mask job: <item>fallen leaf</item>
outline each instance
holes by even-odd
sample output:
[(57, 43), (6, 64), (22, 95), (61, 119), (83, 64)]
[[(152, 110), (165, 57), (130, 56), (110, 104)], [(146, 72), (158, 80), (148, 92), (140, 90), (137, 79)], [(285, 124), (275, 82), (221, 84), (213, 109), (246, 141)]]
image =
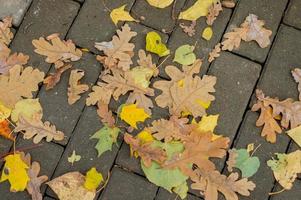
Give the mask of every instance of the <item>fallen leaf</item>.
[(301, 100), (301, 69), (295, 68), (295, 69), (291, 71), (293, 72), (291, 72), (293, 77), (296, 82), (297, 83), (298, 83), (299, 99), (300, 102)]
[(154, 138), (151, 133), (148, 132), (148, 130), (144, 130), (142, 131), (138, 134), (137, 134), (136, 138), (140, 140), (141, 144), (150, 143), (148, 142), (153, 142), (154, 140)]
[(15, 53), (11, 54), (11, 50), (4, 44), (0, 42), (0, 74), (8, 75), (10, 69), (16, 65), (23, 65), (27, 64), (29, 58), (30, 57), (21, 53)]
[(202, 34), (202, 38), (203, 38), (208, 41), (212, 38), (213, 32), (211, 27), (206, 27), (203, 32)]
[(31, 119), (27, 119), (25, 118), (21, 115), (18, 120), (17, 125), (14, 131), (16, 132), (20, 132), (20, 130), (22, 134), (24, 139), (28, 139), (33, 138), (33, 143), (37, 144), (38, 143), (44, 138), (46, 138), (46, 141), (49, 142), (53, 140), (60, 141), (64, 139), (64, 133), (60, 131), (57, 131), (55, 126), (50, 124), (47, 120), (44, 124), (42, 121), (40, 116), (36, 117), (34, 117)]
[(8, 121), (6, 120), (4, 120), (0, 122), (0, 136), (1, 136), (12, 141), (15, 141), (15, 139), (12, 133), (12, 131), (9, 125), (10, 125)]
[(136, 67), (134, 68), (133, 68), (128, 72), (133, 79), (135, 85), (139, 85), (142, 88), (148, 88), (150, 84), (150, 80), (153, 76), (154, 75), (154, 71), (152, 69), (144, 67)]
[(299, 150), (298, 150), (291, 153), (287, 154), (276, 153), (278, 160), (275, 159), (267, 161), (267, 165), (273, 170), (274, 175), (276, 179), (279, 183), (284, 189), (289, 190), (291, 189), (296, 178), (298, 173), (301, 173), (301, 151)]
[(101, 173), (97, 171), (95, 167), (92, 168), (86, 173), (84, 186), (87, 190), (92, 191), (94, 191), (99, 187), (100, 183), (104, 181), (103, 178), (102, 174)]
[(94, 200), (96, 193), (95, 191), (91, 191), (87, 190), (84, 186), (85, 180), (85, 176), (78, 172), (69, 172), (48, 182), (47, 183), (52, 190), (53, 190), (60, 200)]
[(97, 105), (98, 105), (97, 113), (100, 118), (102, 123), (106, 123), (109, 127), (113, 128), (115, 123), (115, 120), (113, 116), (112, 111), (109, 110), (108, 106), (109, 105), (102, 102), (100, 100)]
[(136, 129), (137, 129), (137, 122), (144, 122), (146, 118), (148, 118), (150, 117), (142, 108), (138, 108), (136, 104), (130, 104), (128, 105), (123, 105), (121, 109), (120, 116), (120, 118), (130, 125), (132, 127)]
[(207, 20), (206, 18), (206, 23), (210, 26), (212, 26), (214, 22), (219, 14), (223, 9), (222, 10), (222, 5), (220, 1), (221, 0), (219, 0), (215, 2), (209, 7), (207, 17), (206, 15)]
[(233, 172), (233, 168), (237, 168), (241, 171), (242, 175), (243, 178), (247, 178), (252, 176), (256, 173), (259, 168), (260, 164), (258, 157), (252, 156), (250, 156), (248, 151), (245, 149), (233, 149), (229, 150), (229, 157), (227, 162), (228, 168), (227, 168), (229, 172)]
[(144, 68), (151, 69), (153, 71), (153, 75), (154, 77), (158, 76), (159, 72), (159, 71), (155, 63), (153, 63), (151, 54), (149, 54), (147, 55), (145, 51), (141, 49), (138, 51), (138, 55), (139, 59), (137, 60), (137, 64), (138, 63), (140, 68)]
[(295, 143), (301, 147), (301, 125), (299, 125), (299, 126), (288, 131), (287, 132), (288, 135), (292, 138)]
[(132, 42), (131, 44), (130, 41), (133, 37), (137, 35), (137, 33), (131, 30), (128, 24), (126, 24), (120, 29), (122, 30), (117, 30), (117, 35), (119, 36), (113, 36), (112, 41), (108, 42), (95, 43), (95, 48), (101, 51), (105, 54), (105, 56), (101, 56), (99, 55), (95, 58), (103, 64), (106, 69), (117, 68), (121, 69), (125, 71), (130, 69), (130, 65), (133, 63), (131, 59), (134, 56), (133, 51), (135, 46)]
[(235, 7), (235, 3), (234, 0), (222, 0), (222, 6), (226, 8), (234, 8)]
[(216, 0), (197, 0), (193, 6), (192, 6), (186, 10), (180, 13), (179, 18), (180, 19), (188, 20), (193, 21), (194, 21), (203, 16), (207, 16), (210, 6), (214, 3), (218, 1)]
[(218, 171), (210, 171), (198, 168), (195, 171), (194, 169), (195, 175), (191, 178), (194, 183), (191, 184), (191, 188), (196, 190), (200, 190), (204, 196), (206, 200), (218, 200), (218, 192), (222, 193), (226, 200), (238, 200), (237, 193), (243, 196), (249, 196), (251, 191), (253, 191), (256, 186), (252, 181), (248, 181), (248, 178), (239, 179), (238, 173), (232, 173), (227, 177), (223, 175)]
[(146, 36), (146, 50), (150, 52), (154, 53), (160, 56), (161, 57), (166, 56), (170, 54), (170, 51), (162, 41), (161, 36), (157, 33), (153, 31), (152, 32), (148, 32)]
[(17, 154), (9, 155), (4, 158), (5, 162), (0, 180), (0, 183), (5, 181), (8, 180), (10, 184), (10, 190), (11, 192), (15, 192), (24, 191), (30, 179), (27, 173), (27, 171), (29, 168), (27, 164), (23, 162), (19, 153), (15, 153)]
[(128, 11), (125, 11), (126, 4), (118, 8), (113, 9), (110, 14), (110, 16), (114, 24), (117, 26), (118, 22), (121, 21), (136, 21), (129, 13)]
[(6, 121), (6, 119), (10, 117), (11, 113), (12, 110), (4, 105), (0, 100), (0, 122)]
[(42, 109), (39, 99), (23, 99), (21, 100), (20, 100), (16, 103), (14, 108), (11, 113), (11, 120), (16, 123), (18, 120), (20, 115), (21, 115), (25, 118), (30, 120), (31, 119), (32, 119), (34, 115), (39, 115), (42, 119)]
[(24, 97), (25, 98), (31, 98), (33, 97), (32, 92), (34, 92), (38, 90), (39, 89), (38, 84), (43, 81), (44, 77), (44, 72), (40, 72), (38, 69), (34, 69), (31, 67), (27, 67), (23, 69), (23, 67), (19, 65), (15, 65), (14, 67), (10, 69), (9, 74), (8, 76), (2, 75), (0, 75), (0, 94), (6, 94), (0, 96), (0, 101), (6, 106), (10, 108), (13, 108), (16, 103)]
[(196, 56), (193, 51), (194, 51), (195, 47), (190, 45), (183, 45), (179, 47), (178, 47), (175, 52), (175, 56), (173, 61), (183, 65), (190, 65), (194, 63), (196, 59)]
[[(249, 153), (253, 151), (254, 149), (255, 144), (253, 143), (251, 143), (247, 145), (247, 152)], [(257, 148), (258, 148), (258, 147), (257, 146)]]
[(68, 92), (68, 102), (70, 106), (80, 99), (80, 94), (84, 93), (84, 92), (88, 91), (89, 87), (87, 84), (80, 84), (80, 78), (81, 80), (84, 76), (84, 71), (78, 69), (72, 70), (70, 74)]
[(213, 133), (212, 135), (212, 140), (216, 140), (217, 138), (222, 137), (219, 135), (213, 134), (215, 128), (216, 128), (219, 116), (220, 115), (210, 115), (208, 116), (204, 115), (201, 120), (197, 123), (197, 130), (198, 130), (202, 133), (209, 132)]
[(209, 54), (209, 56), (208, 60), (210, 63), (214, 60), (216, 60), (214, 59), (220, 56), (221, 48), (221, 43), (218, 43), (214, 48)]
[(59, 82), (61, 78), (61, 76), (64, 72), (72, 67), (72, 65), (71, 64), (67, 64), (62, 67), (58, 69), (56, 69), (55, 73), (50, 73), (50, 75), (45, 78), (43, 82), (46, 86), (46, 90), (49, 90), (55, 87)]
[(183, 30), (183, 32), (187, 34), (187, 35), (191, 37), (195, 35), (196, 29), (195, 31), (196, 21), (192, 21), (190, 25), (188, 26), (187, 27), (184, 23), (180, 23), (179, 25)]
[(90, 139), (98, 139), (98, 141), (95, 147), (95, 148), (98, 152), (98, 157), (102, 155), (104, 152), (113, 150), (112, 149), (112, 145), (117, 142), (117, 138), (119, 134), (120, 130), (119, 128), (115, 127), (110, 127), (105, 124), (103, 124), (105, 125), (92, 136), (91, 135)]
[(73, 150), (72, 155), (68, 157), (68, 162), (71, 163), (72, 166), (74, 163), (74, 162), (78, 162), (81, 158), (81, 156), (76, 154), (75, 150)]
[(0, 23), (0, 43), (5, 43), (3, 44), (9, 45), (14, 35), (13, 34), (11, 30), (12, 24), (12, 20), (14, 19), (10, 16), (6, 17), (4, 17)]
[(147, 0), (148, 3), (152, 6), (159, 8), (165, 8), (169, 6), (173, 3), (174, 0)]

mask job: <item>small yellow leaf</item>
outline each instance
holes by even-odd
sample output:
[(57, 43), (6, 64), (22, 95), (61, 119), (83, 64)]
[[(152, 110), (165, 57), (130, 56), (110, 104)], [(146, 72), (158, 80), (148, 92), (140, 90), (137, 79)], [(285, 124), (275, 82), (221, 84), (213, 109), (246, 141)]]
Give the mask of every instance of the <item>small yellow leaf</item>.
[(17, 122), (19, 118), (19, 115), (21, 115), (26, 119), (32, 119), (33, 115), (38, 114), (42, 114), (42, 108), (39, 102), (39, 99), (22, 99), (15, 104), (15, 108), (13, 109), (11, 114), (11, 118), (13, 122)]
[(92, 168), (86, 173), (84, 187), (88, 190), (93, 191), (97, 189), (101, 182), (103, 182), (103, 177), (101, 173), (97, 171), (95, 167)]
[(128, 104), (130, 105), (125, 105), (121, 108), (120, 117), (120, 118), (126, 122), (132, 127), (136, 129), (137, 129), (137, 122), (144, 122), (146, 118), (147, 118), (151, 117), (141, 108), (137, 108), (137, 105), (135, 104)]
[(203, 32), (202, 35), (203, 38), (208, 41), (212, 38), (213, 32), (211, 27), (206, 27)]
[(207, 116), (203, 116), (200, 122), (198, 123), (193, 119), (192, 123), (195, 124), (197, 124), (197, 129), (202, 132), (212, 132), (213, 134), (212, 140), (215, 140), (221, 137), (221, 135), (218, 135), (214, 134), (214, 130), (217, 125), (217, 123), (219, 115), (211, 115)]
[(0, 122), (2, 122), (6, 119), (10, 117), (11, 113), (11, 109), (7, 107), (0, 101)]
[(172, 4), (172, 2), (175, 0), (147, 0), (148, 3), (152, 6), (159, 8), (163, 8), (167, 7)]
[(153, 31), (151, 32), (149, 32), (146, 37), (146, 50), (150, 52), (154, 53), (160, 56), (161, 57), (165, 56), (170, 54), (170, 50), (166, 47), (166, 45), (162, 43), (162, 41), (161, 36), (157, 33)]
[(110, 14), (110, 16), (114, 24), (117, 25), (119, 21), (137, 21), (128, 13), (130, 12), (125, 11), (126, 4), (118, 8), (112, 10)]
[(288, 131), (287, 130), (287, 134), (295, 141), (293, 142), (296, 142), (300, 148), (301, 146), (301, 125), (297, 127)]
[(154, 136), (153, 138), (152, 134), (145, 130), (142, 131), (136, 136), (140, 141), (142, 144), (149, 143), (147, 142), (152, 142), (154, 140)]
[(201, 100), (197, 100), (197, 103), (203, 107), (203, 108), (208, 109), (210, 107), (211, 103), (209, 100), (209, 102), (205, 102)]
[(193, 6), (192, 6), (186, 10), (180, 13), (179, 18), (180, 19), (188, 20), (193, 21), (194, 21), (203, 16), (207, 16), (208, 12), (209, 9), (212, 4), (218, 1), (219, 0), (197, 0)]
[(81, 48), (81, 51), (86, 52), (90, 52), (89, 49), (85, 48)]
[(29, 168), (26, 164), (21, 158), (21, 154), (16, 153), (16, 154), (6, 156), (4, 159), (5, 163), (0, 181), (0, 183), (4, 181), (8, 180), (11, 186), (9, 190), (13, 192), (24, 191), (26, 187), (28, 182), (30, 179), (27, 173), (27, 169)]
[(247, 152), (249, 153), (253, 151), (254, 149), (255, 144), (253, 143), (251, 143), (247, 145)]
[(143, 67), (139, 66), (141, 67), (136, 67), (130, 70), (129, 72), (133, 78), (136, 85), (138, 85), (142, 87), (143, 88), (147, 88), (149, 86), (151, 77), (154, 75), (154, 71), (153, 70), (149, 68)]

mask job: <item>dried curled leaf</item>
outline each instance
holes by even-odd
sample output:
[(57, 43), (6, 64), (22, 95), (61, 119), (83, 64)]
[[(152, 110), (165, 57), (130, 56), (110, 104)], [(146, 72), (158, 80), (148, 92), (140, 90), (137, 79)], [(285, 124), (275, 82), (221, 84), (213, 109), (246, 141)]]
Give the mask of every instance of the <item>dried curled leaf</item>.
[(222, 6), (226, 8), (234, 8), (236, 4), (235, 4), (234, 0), (222, 0)]
[(232, 173), (227, 177), (221, 174), (217, 171), (210, 171), (203, 169), (197, 168), (199, 169), (194, 170), (194, 174), (191, 178), (194, 183), (191, 186), (192, 189), (200, 190), (202, 195), (203, 193), (206, 200), (218, 200), (218, 192), (221, 192), (224, 196), (226, 200), (238, 200), (237, 193), (244, 196), (249, 196), (251, 191), (257, 186), (252, 182), (245, 178), (238, 180), (239, 176), (238, 173)]
[(53, 88), (59, 83), (61, 76), (63, 73), (64, 72), (72, 67), (72, 65), (71, 64), (67, 64), (62, 67), (56, 70), (55, 73), (52, 73), (44, 79), (43, 83), (46, 85), (46, 90), (49, 90)]
[(84, 92), (88, 91), (89, 87), (88, 85), (84, 84), (80, 84), (79, 81), (84, 75), (84, 71), (78, 69), (72, 70), (70, 74), (68, 92), (68, 102), (70, 106), (80, 99), (80, 94), (84, 93)]
[(194, 22), (193, 20), (189, 26), (187, 26), (183, 23), (180, 23), (179, 25), (183, 30), (183, 32), (187, 34), (187, 35), (191, 37), (195, 35), (196, 30), (195, 29), (196, 23), (195, 19)]
[(48, 42), (43, 38), (41, 37), (37, 40), (33, 40), (32, 43), (36, 49), (34, 51), (39, 54), (47, 57), (45, 60), (46, 62), (55, 64), (56, 68), (59, 68), (63, 66), (65, 61), (66, 62), (77, 61), (82, 57), (82, 53), (80, 49), (76, 48), (75, 44), (71, 40), (63, 41), (59, 38), (58, 34), (53, 34), (49, 36), (48, 35), (47, 40), (51, 40)]
[(18, 53), (11, 54), (11, 50), (4, 44), (0, 42), (0, 74), (4, 74), (7, 75), (10, 69), (16, 65), (26, 65), (29, 58), (30, 57), (21, 53), (17, 54)]
[(206, 18), (206, 23), (211, 26), (212, 26), (214, 22), (219, 14), (223, 9), (222, 10), (222, 5), (220, 1), (219, 0), (215, 2), (209, 7), (207, 17), (206, 15), (207, 20)]
[(13, 18), (11, 16), (7, 16), (9, 17), (5, 17), (1, 22), (0, 20), (0, 43), (5, 43), (3, 44), (9, 45), (13, 37), (13, 34), (10, 28), (12, 27), (12, 22)]
[(102, 102), (100, 100), (97, 105), (98, 105), (97, 113), (100, 118), (101, 118), (101, 122), (108, 124), (108, 126), (112, 128), (113, 126), (114, 128), (115, 120), (113, 116), (112, 111), (109, 110), (108, 106), (109, 105)]
[(10, 69), (9, 74), (8, 76), (2, 75), (0, 75), (0, 94), (6, 94), (4, 95), (0, 95), (0, 101), (4, 103), (5, 106), (12, 108), (18, 101), (22, 99), (22, 97), (27, 98), (31, 98), (33, 97), (32, 92), (34, 92), (38, 90), (38, 84), (43, 81), (44, 77), (44, 72), (40, 72), (38, 69), (34, 69), (31, 67), (27, 67), (23, 69), (23, 67), (19, 65), (15, 65), (14, 67)]
[(128, 24), (125, 24), (122, 28), (121, 30), (117, 30), (117, 35), (119, 36), (113, 36), (112, 41), (108, 42), (95, 43), (95, 48), (96, 48), (100, 51), (104, 52), (105, 56), (101, 56), (99, 55), (97, 56), (97, 60), (101, 62), (104, 66), (107, 69), (118, 68), (126, 71), (130, 69), (130, 65), (133, 63), (131, 59), (134, 53), (133, 52), (135, 46), (132, 42), (131, 44), (130, 41), (133, 37), (137, 35), (137, 33), (131, 30)]
[(209, 56), (208, 60), (210, 63), (214, 60), (216, 60), (214, 59), (220, 56), (221, 48), (221, 43), (218, 43), (214, 48), (209, 54)]
[(53, 140), (59, 141), (64, 139), (64, 133), (60, 131), (57, 131), (55, 126), (50, 124), (47, 120), (44, 124), (41, 120), (41, 119), (36, 116), (31, 119), (27, 119), (22, 116), (19, 116), (19, 119), (17, 125), (14, 132), (18, 132), (22, 131), (22, 132), (24, 139), (28, 139), (33, 138), (33, 142), (36, 144), (40, 142), (43, 138), (46, 138), (46, 141), (49, 142)]
[(301, 69), (295, 68), (296, 69), (292, 70), (292, 76), (293, 76), (295, 81), (296, 81), (297, 84), (298, 82), (299, 99), (300, 102), (301, 100)]

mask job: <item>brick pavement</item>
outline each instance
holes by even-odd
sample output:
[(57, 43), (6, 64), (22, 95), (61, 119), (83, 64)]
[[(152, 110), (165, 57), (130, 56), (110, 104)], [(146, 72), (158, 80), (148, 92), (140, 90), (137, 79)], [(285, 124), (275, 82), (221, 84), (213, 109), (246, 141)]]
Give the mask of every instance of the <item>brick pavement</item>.
[[(231, 147), (244, 148), (248, 143), (262, 144), (256, 153), (262, 164), (257, 174), (250, 179), (258, 185), (250, 197), (240, 197), (240, 199), (267, 200), (299, 199), (301, 179), (296, 181), (293, 190), (269, 198), (268, 193), (279, 190), (279, 185), (275, 182), (271, 170), (264, 164), (276, 152), (289, 152), (297, 148), (284, 134), (277, 137), (277, 143), (273, 145), (266, 142), (260, 135), (260, 129), (254, 125), (259, 114), (250, 111), (250, 105), (253, 105), (255, 88), (261, 88), (267, 95), (277, 96), (281, 99), (289, 97), (297, 98), (298, 93), (290, 72), (292, 68), (300, 66), (301, 60), (301, 4), (299, 0), (238, 0), (235, 8), (224, 10), (213, 26), (214, 36), (210, 41), (205, 41), (200, 38), (200, 33), (206, 25), (204, 18), (197, 20), (197, 34), (191, 38), (184, 34), (179, 26), (180, 21), (172, 19), (172, 7), (162, 10), (150, 7), (144, 0), (119, 0), (111, 1), (107, 0), (106, 5), (110, 9), (126, 4), (132, 15), (139, 19), (142, 15), (147, 19), (137, 23), (129, 23), (132, 29), (138, 32), (137, 37), (133, 40), (136, 45), (135, 52), (144, 47), (146, 32), (156, 30), (166, 42), (173, 53), (178, 46), (187, 43), (191, 45), (198, 41), (195, 52), (201, 58), (205, 59), (202, 67), (201, 74), (209, 74), (217, 76), (216, 99), (209, 110), (209, 114), (220, 114), (220, 120), (216, 132), (231, 138)], [(148, 182), (140, 168), (138, 160), (130, 157), (128, 145), (123, 144), (121, 136), (111, 152), (107, 152), (98, 158), (94, 147), (96, 141), (87, 139), (103, 126), (97, 116), (95, 107), (86, 107), (84, 103), (84, 97), (71, 107), (67, 105), (66, 91), (69, 74), (64, 74), (61, 82), (54, 90), (46, 91), (43, 86), (37, 94), (44, 109), (44, 118), (55, 124), (59, 130), (63, 130), (67, 137), (59, 143), (49, 143), (43, 142), (41, 147), (29, 151), (34, 159), (41, 163), (42, 172), (52, 179), (74, 169), (84, 173), (93, 165), (106, 176), (110, 171), (111, 177), (106, 188), (98, 196), (98, 200), (117, 200), (121, 199), (140, 200), (174, 200), (176, 196)], [(82, 60), (75, 63), (76, 68), (85, 69), (86, 75), (83, 82), (93, 85), (96, 81), (103, 67), (94, 59), (97, 51), (94, 47), (94, 42), (107, 41), (115, 34), (116, 28), (109, 18), (109, 12), (99, 0), (28, 0), (18, 4), (19, 0), (11, 0), (15, 5), (12, 9), (7, 11), (15, 14), (15, 10), (21, 10), (15, 17), (14, 26), (16, 33), (11, 46), (13, 51), (24, 52), (30, 56), (30, 64), (47, 73), (53, 72), (53, 67), (45, 62), (43, 57), (33, 53), (32, 39), (58, 32), (62, 38), (72, 39), (79, 47), (88, 48), (91, 53), (85, 53)], [(273, 44), (267, 48), (261, 49), (253, 42), (247, 43), (243, 42), (239, 49), (229, 52), (223, 52), (219, 58), (210, 65), (206, 60), (208, 54), (217, 42), (221, 41), (224, 33), (234, 26), (240, 25), (249, 13), (255, 14), (266, 21), (266, 27), (273, 31), (272, 39)], [(8, 192), (8, 184), (4, 183), (0, 188), (1, 199), (10, 200), (31, 199), (25, 192), (16, 194)], [(194, 0), (178, 0), (173, 14), (176, 15), (182, 10), (193, 4)], [(168, 118), (168, 110), (155, 107), (153, 111), (153, 119)], [(66, 161), (74, 149), (83, 158), (72, 166)], [(10, 152), (13, 143), (0, 138), (0, 153)], [(50, 189), (43, 186), (42, 191), (46, 200), (56, 199), (55, 195)], [(164, 67), (172, 62), (170, 57), (160, 69), (160, 77), (153, 80), (164, 79), (168, 78), (164, 71)], [(115, 113), (120, 104), (124, 102), (125, 96), (118, 101), (110, 102), (110, 107)], [(200, 199), (199, 194), (191, 189), (187, 199), (192, 200)], [(32, 142), (18, 139), (16, 145), (17, 149), (28, 145)], [(218, 162), (218, 169), (226, 173), (223, 160)], [(5, 0), (0, 0), (0, 18), (4, 16), (1, 6)], [(155, 63), (159, 63), (163, 60), (154, 56)], [(147, 124), (153, 121), (148, 119)]]

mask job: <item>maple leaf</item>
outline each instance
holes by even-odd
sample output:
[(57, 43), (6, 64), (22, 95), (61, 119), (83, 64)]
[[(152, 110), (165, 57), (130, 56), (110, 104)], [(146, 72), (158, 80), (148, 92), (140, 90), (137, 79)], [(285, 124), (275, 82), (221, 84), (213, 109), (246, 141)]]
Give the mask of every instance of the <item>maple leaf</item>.
[(102, 102), (100, 100), (97, 105), (98, 105), (97, 113), (99, 117), (100, 117), (102, 122), (107, 124), (110, 127), (114, 127), (115, 121), (114, 117), (113, 116), (112, 111), (109, 110), (108, 106), (109, 105)]
[(84, 186), (87, 190), (91, 191), (95, 191), (97, 189), (101, 182), (103, 182), (103, 177), (101, 173), (97, 171), (95, 167), (93, 167), (86, 173)]
[(146, 113), (145, 113), (144, 109), (140, 108), (139, 107), (138, 109), (136, 104), (130, 104), (128, 105), (124, 105), (122, 106), (120, 114), (120, 118), (130, 125), (132, 127), (136, 129), (137, 129), (137, 122), (144, 122), (146, 118), (147, 118), (151, 117)]
[(220, 56), (221, 48), (221, 43), (217, 43), (219, 44), (215, 45), (214, 49), (209, 53), (209, 56), (208, 60), (210, 63), (214, 60), (216, 60), (214, 59)]
[(209, 160), (210, 157), (219, 158), (223, 158), (226, 154), (226, 149), (228, 146), (231, 139), (224, 137), (217, 138), (216, 140), (212, 141), (213, 134), (209, 132), (203, 133), (195, 130), (191, 132), (189, 137), (186, 137), (186, 141), (182, 141), (184, 142), (185, 149), (182, 153), (175, 156), (170, 160), (165, 162), (163, 166), (165, 168), (172, 169), (178, 167), (184, 174), (190, 176), (192, 171), (187, 167), (191, 164), (194, 164), (198, 166), (207, 170), (214, 170), (215, 166), (213, 162)]
[(204, 191), (205, 200), (218, 200), (218, 192), (220, 192), (224, 195), (226, 200), (238, 200), (237, 193), (244, 196), (249, 196), (251, 191), (257, 186), (252, 182), (245, 178), (238, 180), (239, 176), (238, 173), (232, 173), (227, 177), (221, 174), (217, 171), (210, 171), (203, 169), (197, 168), (194, 172), (195, 173), (191, 178), (194, 183), (191, 186), (192, 189), (200, 190), (202, 195)]
[(299, 99), (300, 102), (301, 100), (301, 69), (295, 68), (296, 69), (292, 70), (292, 73), (291, 71), (293, 78), (294, 76), (294, 80), (296, 81), (297, 84), (298, 82)]
[(80, 99), (80, 94), (84, 93), (84, 92), (88, 91), (89, 87), (88, 85), (84, 84), (80, 84), (79, 81), (84, 75), (84, 71), (78, 69), (72, 70), (70, 74), (68, 92), (68, 102), (70, 106)]
[(49, 90), (53, 88), (59, 83), (61, 76), (63, 73), (64, 72), (72, 67), (72, 65), (71, 64), (67, 64), (62, 67), (58, 69), (56, 69), (55, 73), (50, 73), (50, 75), (45, 78), (43, 82), (46, 86), (46, 90)]
[[(276, 141), (276, 133), (282, 133), (282, 129), (274, 118), (272, 114), (272, 108), (269, 106), (265, 106), (263, 102), (259, 101), (257, 103), (253, 105), (252, 110), (253, 111), (258, 111), (260, 108), (261, 112), (261, 113), (257, 121), (256, 122), (256, 126), (261, 127), (259, 126), (263, 126), (263, 128), (261, 134), (262, 137), (266, 137), (266, 139), (268, 142), (275, 143)], [(258, 95), (258, 90), (257, 93)]]
[(166, 152), (159, 148), (152, 147), (152, 142), (144, 143), (146, 144), (141, 144), (139, 139), (134, 138), (134, 137), (127, 133), (124, 136), (124, 141), (128, 144), (129, 144), (132, 150), (132, 151), (137, 152), (137, 153), (141, 158), (143, 162), (143, 163), (146, 167), (150, 167), (152, 163), (152, 161), (155, 161), (160, 164), (164, 162), (166, 159)]
[(16, 65), (26, 65), (29, 58), (30, 57), (21, 53), (18, 54), (18, 53), (11, 54), (11, 50), (4, 44), (0, 42), (0, 74), (4, 74), (7, 75), (10, 69)]
[(13, 37), (13, 34), (11, 30), (10, 29), (12, 26), (12, 22), (13, 18), (10, 16), (3, 18), (2, 22), (1, 20), (0, 23), (0, 43), (5, 43), (3, 44), (9, 45)]
[(0, 75), (0, 94), (6, 94), (0, 96), (0, 101), (6, 106), (12, 108), (18, 101), (22, 99), (22, 97), (27, 98), (31, 98), (33, 97), (32, 92), (34, 92), (38, 90), (39, 89), (38, 84), (43, 81), (44, 75), (44, 73), (39, 71), (38, 69), (34, 69), (31, 67), (27, 67), (23, 69), (23, 67), (19, 65), (15, 65), (14, 67), (10, 69), (9, 74), (8, 76), (2, 75)]
[(9, 122), (6, 120), (2, 120), (4, 121), (0, 122), (0, 136), (1, 136), (12, 141), (15, 141), (15, 139), (13, 135), (12, 136), (12, 131), (10, 127), (9, 126)]
[(33, 137), (33, 141), (35, 144), (40, 142), (42, 139), (46, 137), (46, 141), (49, 142), (53, 140), (59, 141), (64, 139), (64, 133), (60, 131), (57, 131), (55, 126), (50, 124), (51, 123), (47, 121), (43, 123), (40, 118), (36, 116), (31, 119), (27, 119), (25, 118), (21, 115), (19, 118), (17, 125), (14, 132), (18, 132), (23, 131), (21, 132), (23, 135), (24, 139), (29, 139)]
[(195, 19), (194, 22), (193, 20), (189, 26), (187, 26), (183, 23), (180, 23), (179, 25), (183, 30), (183, 32), (187, 34), (187, 35), (191, 37), (195, 35), (196, 30), (195, 29), (196, 23)]
[(78, 61), (82, 56), (82, 54), (81, 50), (76, 48), (75, 44), (71, 40), (63, 41), (59, 38), (58, 34), (53, 34), (49, 36), (48, 36), (47, 40), (51, 42), (47, 42), (44, 38), (41, 37), (37, 40), (33, 40), (32, 43), (36, 49), (34, 51), (39, 54), (48, 57), (44, 60), (48, 63), (54, 63), (56, 68), (59, 68), (64, 66), (64, 62)]
[(114, 35), (111, 42), (109, 42), (95, 43), (95, 47), (99, 50), (104, 52), (105, 56), (97, 56), (97, 60), (101, 62), (104, 66), (106, 69), (117, 68), (127, 71), (129, 69), (131, 64), (133, 63), (131, 59), (133, 55), (133, 51), (135, 46), (134, 44), (130, 43), (130, 41), (133, 37), (137, 35), (137, 33), (132, 31), (131, 30), (128, 24), (124, 24), (126, 25), (122, 26), (121, 30), (117, 30), (117, 35), (119, 36)]
[(223, 9), (222, 10), (222, 5), (220, 1), (219, 0), (215, 2), (209, 7), (207, 17), (206, 15), (207, 20), (206, 18), (206, 23), (211, 26), (212, 26), (214, 22), (219, 14)]

